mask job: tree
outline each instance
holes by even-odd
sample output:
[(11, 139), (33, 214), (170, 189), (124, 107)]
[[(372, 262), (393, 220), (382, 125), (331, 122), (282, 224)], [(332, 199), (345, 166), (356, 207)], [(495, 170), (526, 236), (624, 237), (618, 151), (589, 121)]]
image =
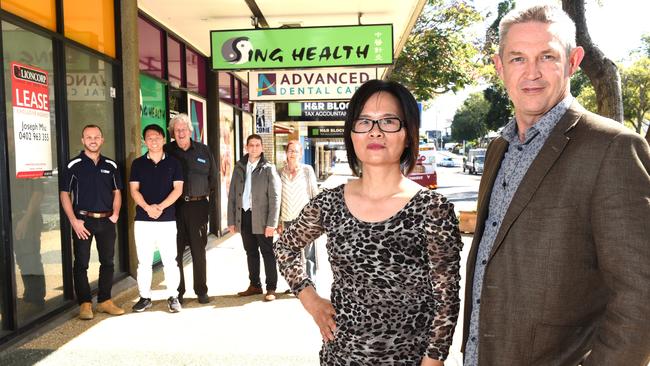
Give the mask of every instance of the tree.
[(390, 79), (403, 83), (419, 100), (429, 100), (442, 93), (461, 90), (466, 86), (474, 83), (481, 65), (476, 63), (478, 52), (477, 47), (467, 40), (466, 29), (470, 26), (481, 20), (481, 16), (467, 0), (428, 0), (427, 4), (418, 19), (403, 50), (398, 57)]
[(644, 57), (635, 62), (632, 66), (622, 71), (622, 81), (623, 101), (626, 121), (630, 121), (637, 133), (641, 133), (644, 123), (647, 124), (647, 114), (650, 110), (650, 58)]
[(641, 52), (642, 52), (644, 56), (650, 57), (650, 34), (643, 34), (641, 38), (642, 45), (641, 48)]
[[(507, 123), (512, 118), (513, 112), (513, 108), (506, 90), (492, 66), (490, 71), (487, 75), (487, 79), (490, 81), (491, 85), (483, 91), (483, 95), (489, 104), (489, 108), (485, 118), (485, 124), (488, 129), (496, 131)], [(498, 52), (499, 34), (498, 35), (500, 21), (506, 14), (514, 8), (515, 4), (513, 0), (506, 0), (499, 3), (497, 7), (497, 14), (496, 18), (488, 28), (486, 32), (485, 41), (483, 48), (484, 62), (488, 64), (492, 63), (491, 56)]]
[(582, 88), (581, 93), (575, 96), (579, 103), (586, 109), (594, 113), (597, 113), (597, 104), (595, 91), (592, 85), (588, 84)]
[(603, 53), (592, 41), (589, 34), (586, 22), (585, 11), (585, 0), (562, 0), (562, 7), (566, 11), (576, 24), (576, 36), (577, 44), (585, 49), (585, 56), (580, 66), (585, 73), (589, 78), (594, 88), (597, 102), (598, 113), (605, 116), (621, 122), (623, 121), (623, 107), (621, 87), (621, 81), (616, 64), (606, 57)]
[(465, 101), (455, 114), (451, 126), (451, 130), (452, 140), (456, 141), (469, 140), (473, 140), (484, 136), (488, 130), (485, 124), (485, 119), (489, 108), (489, 104), (484, 98), (482, 93), (472, 93)]
[(485, 117), (485, 124), (488, 129), (496, 131), (507, 123), (513, 117), (513, 107), (506, 91), (500, 83), (496, 84), (493, 84), (483, 91), (483, 95), (485, 99), (490, 105)]

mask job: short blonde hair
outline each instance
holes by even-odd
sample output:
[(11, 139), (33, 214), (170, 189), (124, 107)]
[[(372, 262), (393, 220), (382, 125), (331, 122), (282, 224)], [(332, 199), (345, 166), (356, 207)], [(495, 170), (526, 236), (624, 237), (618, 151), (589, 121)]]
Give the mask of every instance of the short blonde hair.
[(574, 22), (563, 9), (557, 6), (549, 4), (537, 5), (526, 8), (515, 8), (504, 16), (500, 22), (499, 27), (499, 56), (503, 57), (503, 51), (505, 44), (505, 40), (512, 25), (533, 22), (535, 22), (553, 25), (550, 30), (559, 41), (565, 49), (568, 55), (576, 46), (576, 27)]
[(301, 151), (302, 151), (302, 146), (299, 140), (293, 139), (294, 140), (289, 140), (285, 148), (285, 151), (286, 153), (289, 149), (291, 145), (298, 145)]

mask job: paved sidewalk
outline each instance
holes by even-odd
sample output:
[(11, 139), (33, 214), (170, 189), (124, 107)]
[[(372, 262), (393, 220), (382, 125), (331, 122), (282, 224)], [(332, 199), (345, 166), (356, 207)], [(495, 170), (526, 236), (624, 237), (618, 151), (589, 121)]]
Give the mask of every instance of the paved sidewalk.
[[(139, 299), (135, 282), (131, 277), (119, 285), (128, 288), (113, 299), (126, 308), (127, 314), (117, 317), (99, 314), (91, 321), (76, 320), (77, 308), (65, 314), (58, 321), (59, 325), (22, 345), (13, 347), (0, 354), (0, 362), (3, 366), (16, 365), (60, 365), (64, 366), (83, 365), (216, 365), (233, 366), (258, 365), (267, 366), (318, 365), (318, 352), (322, 341), (317, 328), (294, 295), (280, 294), (288, 287), (280, 275), (278, 287), (279, 296), (276, 301), (268, 303), (262, 301), (262, 295), (240, 298), (234, 294), (248, 287), (248, 279), (245, 255), (239, 234), (218, 239), (211, 236), (208, 246), (208, 285), (211, 304), (200, 305), (192, 292), (186, 294), (183, 310), (177, 314), (168, 314), (163, 293), (162, 270), (158, 269), (154, 274), (154, 306), (143, 313), (131, 313), (130, 308)], [(317, 285), (321, 295), (328, 296), (331, 279), (323, 243), (318, 244), (320, 268)], [(447, 366), (462, 365), (460, 353), (460, 334), (458, 330)], [(191, 289), (191, 263), (185, 266), (187, 287)], [(464, 255), (468, 250), (471, 237), (464, 237), (465, 246)]]

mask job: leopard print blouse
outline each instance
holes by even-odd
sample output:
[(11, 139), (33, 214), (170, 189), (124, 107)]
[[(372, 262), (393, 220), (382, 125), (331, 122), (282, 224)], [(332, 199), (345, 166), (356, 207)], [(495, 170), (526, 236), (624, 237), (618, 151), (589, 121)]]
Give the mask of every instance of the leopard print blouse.
[(459, 311), (460, 252), (462, 244), (452, 203), (436, 192), (424, 189), (417, 193), (403, 208), (390, 218), (379, 222), (364, 222), (354, 217), (347, 208), (344, 199), (344, 185), (321, 192), (305, 207), (293, 225), (284, 232), (274, 248), (281, 272), (295, 294), (313, 284), (306, 274), (300, 257), (301, 249), (323, 233), (327, 234), (327, 249), (333, 275), (331, 298), (337, 326), (334, 341), (324, 343), (320, 355), (321, 365), (419, 365), (424, 355), (441, 361), (447, 357)]

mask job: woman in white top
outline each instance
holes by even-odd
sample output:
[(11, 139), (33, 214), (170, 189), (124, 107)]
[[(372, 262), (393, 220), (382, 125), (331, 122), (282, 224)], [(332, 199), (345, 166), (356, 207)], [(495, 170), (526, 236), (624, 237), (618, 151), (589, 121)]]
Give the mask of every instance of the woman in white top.
[[(286, 150), (286, 163), (279, 171), (282, 183), (281, 206), (280, 217), (278, 231), (280, 233), (285, 229), (289, 227), (298, 216), (303, 208), (310, 200), (318, 194), (317, 182), (313, 168), (309, 165), (300, 163), (302, 156), (302, 146), (298, 140), (291, 140), (287, 143)], [(306, 268), (306, 274), (312, 280), (314, 280), (317, 268), (316, 251), (313, 241), (303, 249), (303, 255)]]

